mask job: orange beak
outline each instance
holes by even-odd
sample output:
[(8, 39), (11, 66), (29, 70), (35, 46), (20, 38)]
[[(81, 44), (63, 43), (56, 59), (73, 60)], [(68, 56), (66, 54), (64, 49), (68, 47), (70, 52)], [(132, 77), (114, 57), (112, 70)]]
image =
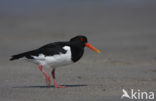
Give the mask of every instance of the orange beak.
[(87, 42), (85, 44), (86, 48), (87, 47), (100, 54), (102, 53), (97, 49)]

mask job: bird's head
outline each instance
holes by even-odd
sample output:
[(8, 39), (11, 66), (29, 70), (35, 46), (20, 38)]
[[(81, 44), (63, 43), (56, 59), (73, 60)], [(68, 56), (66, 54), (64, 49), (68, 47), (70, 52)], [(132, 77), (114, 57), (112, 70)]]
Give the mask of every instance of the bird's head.
[(85, 47), (85, 46), (100, 54), (101, 52), (90, 44), (91, 43), (88, 43), (87, 37), (82, 35), (78, 35), (80, 36), (77, 36), (71, 39), (70, 42), (75, 42), (83, 47)]

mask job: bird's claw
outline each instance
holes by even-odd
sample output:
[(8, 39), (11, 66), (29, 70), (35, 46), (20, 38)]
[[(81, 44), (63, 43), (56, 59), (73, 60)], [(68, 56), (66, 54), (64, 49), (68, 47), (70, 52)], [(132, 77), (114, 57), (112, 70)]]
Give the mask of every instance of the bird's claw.
[(66, 88), (66, 86), (63, 86), (55, 85), (55, 88)]

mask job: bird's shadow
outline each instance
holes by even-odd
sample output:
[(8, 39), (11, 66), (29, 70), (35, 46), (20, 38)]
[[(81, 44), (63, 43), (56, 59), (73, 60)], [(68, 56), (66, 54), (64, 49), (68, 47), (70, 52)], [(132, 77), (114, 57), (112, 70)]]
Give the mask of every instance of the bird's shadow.
[[(50, 86), (15, 86), (11, 88), (54, 88), (56, 87), (52, 85)], [(89, 86), (85, 84), (78, 84), (76, 85), (62, 85), (60, 86), (65, 86), (66, 88), (71, 87), (78, 87)]]

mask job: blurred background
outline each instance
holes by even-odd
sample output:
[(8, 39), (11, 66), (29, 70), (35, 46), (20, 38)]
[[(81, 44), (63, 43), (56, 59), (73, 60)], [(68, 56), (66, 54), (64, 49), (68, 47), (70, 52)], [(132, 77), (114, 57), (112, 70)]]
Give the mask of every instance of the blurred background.
[[(72, 37), (79, 34), (86, 35), (91, 43), (99, 48), (105, 53), (120, 52), (124, 53), (124, 52), (128, 51), (132, 52), (134, 56), (139, 55), (146, 55), (147, 58), (150, 54), (148, 54), (148, 50), (153, 49), (150, 51), (154, 52), (156, 33), (156, 1), (154, 0), (107, 0), (45, 0), (0, 0), (0, 43), (1, 51), (0, 56), (5, 57), (9, 55), (31, 49), (42, 45), (47, 43), (56, 41), (61, 40), (68, 40)], [(144, 51), (147, 53), (140, 54)], [(151, 58), (155, 58), (153, 54)], [(139, 53), (134, 53), (139, 50)]]
[[(59, 70), (59, 74), (58, 77), (60, 81), (66, 84), (77, 84), (82, 82), (88, 85), (87, 89), (69, 88), (63, 92), (72, 92), (67, 94), (65, 93), (65, 97), (74, 96), (79, 95), (89, 101), (96, 100), (100, 100), (102, 101), (109, 96), (120, 98), (121, 91), (120, 88), (128, 88), (129, 87), (139, 89), (137, 88), (151, 90), (155, 89), (156, 79), (156, 38), (156, 0), (0, 0), (0, 72), (0, 78), (2, 82), (0, 87), (3, 88), (3, 97), (1, 94), (1, 99), (5, 100), (5, 97), (9, 99), (14, 98), (14, 94), (10, 96), (10, 92), (15, 92), (21, 98), (15, 98), (16, 100), (20, 100), (24, 97), (31, 99), (40, 96), (36, 94), (37, 89), (23, 91), (23, 95), (20, 93), (21, 89), (8, 88), (13, 85), (36, 85), (36, 81), (39, 86), (43, 78), (42, 86), (44, 83), (44, 79), (39, 72), (34, 69), (34, 65), (23, 62), (19, 64), (19, 61), (12, 62), (8, 61), (11, 55), (37, 48), (45, 44), (57, 41), (65, 41), (77, 35), (86, 35), (90, 43), (103, 52), (99, 55), (86, 48), (84, 57), (79, 62), (79, 64), (72, 65), (67, 69)], [(33, 97), (27, 93), (36, 93)], [(44, 95), (40, 100), (47, 99)], [(66, 101), (73, 101), (72, 98)], [(64, 98), (63, 93), (61, 93)], [(78, 68), (71, 68), (76, 67)]]

